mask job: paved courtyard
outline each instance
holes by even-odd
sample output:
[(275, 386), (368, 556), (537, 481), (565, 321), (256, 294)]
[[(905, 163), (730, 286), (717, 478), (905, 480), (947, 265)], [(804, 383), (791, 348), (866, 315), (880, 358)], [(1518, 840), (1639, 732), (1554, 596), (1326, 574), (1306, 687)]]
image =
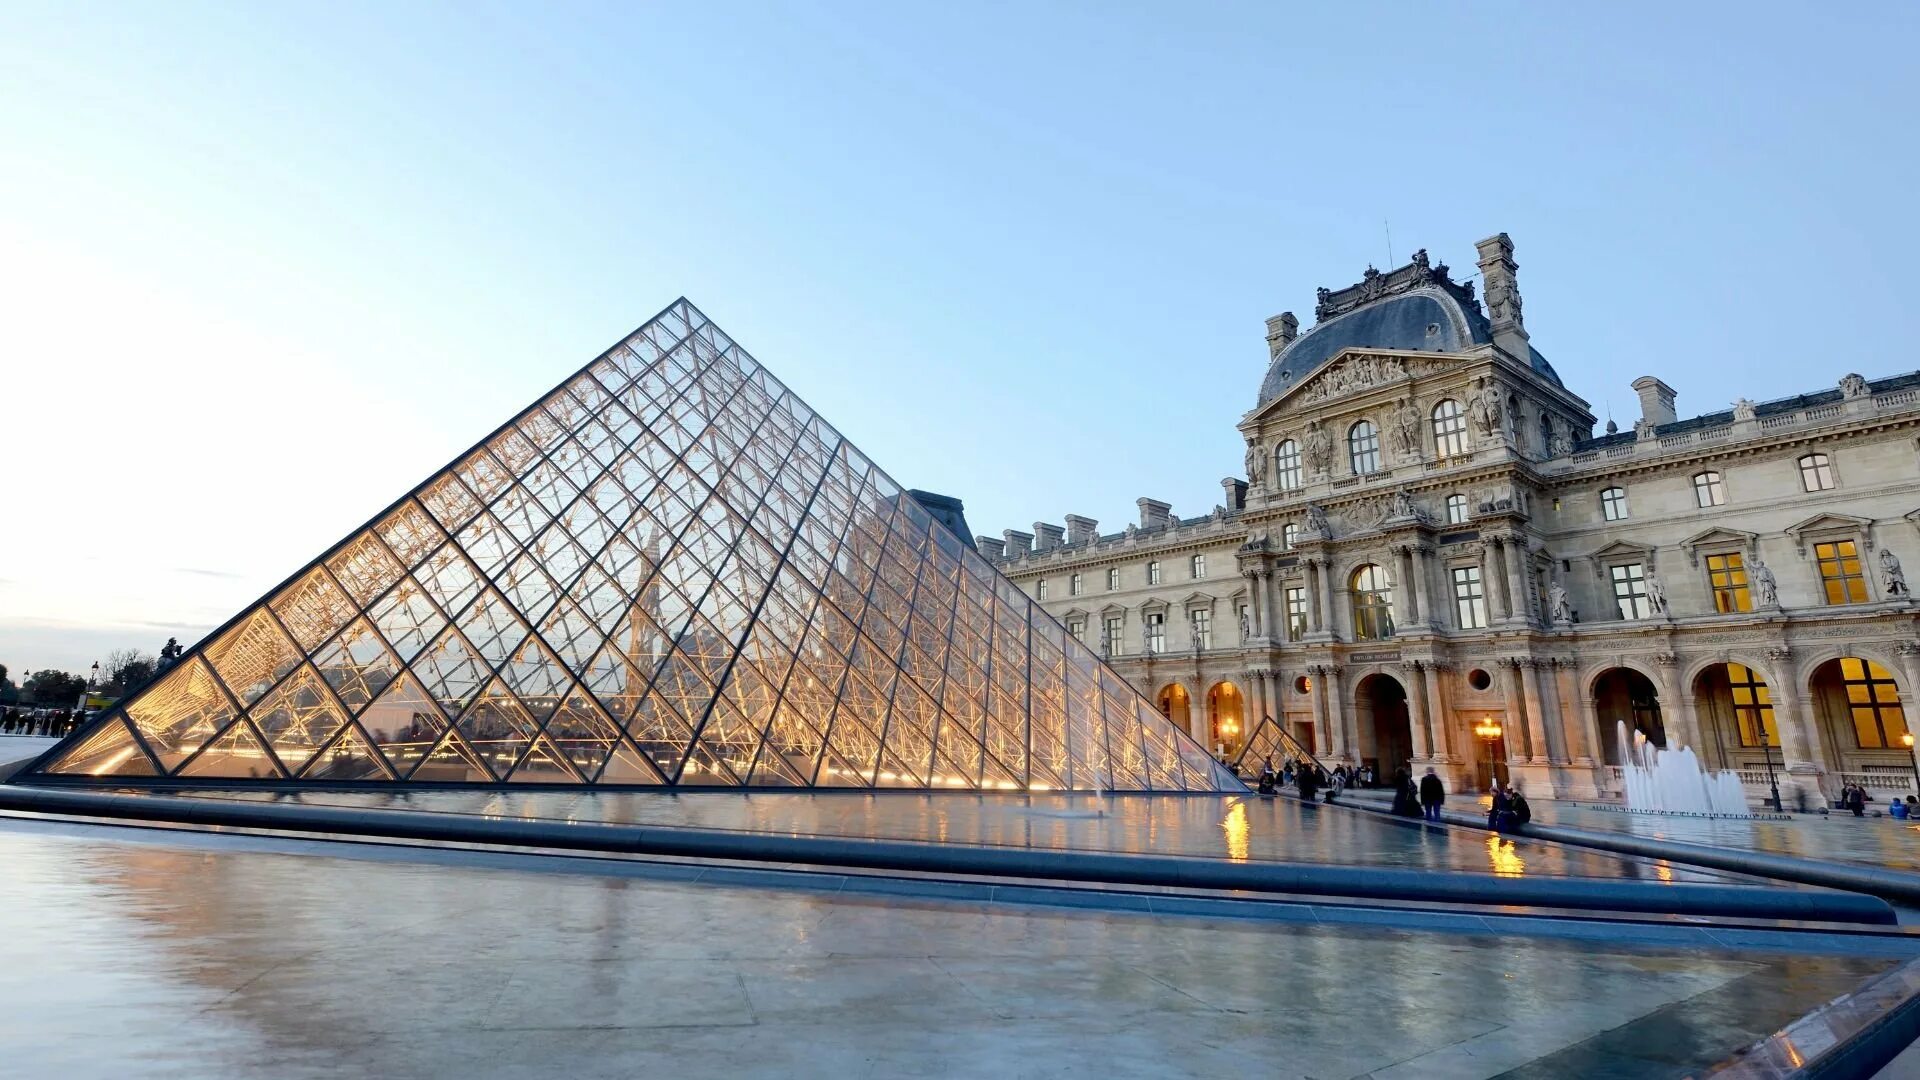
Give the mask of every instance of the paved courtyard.
[(1675, 1076), (1715, 1060), (1891, 965), (1891, 960), (1437, 934), (961, 904), (463, 866), (452, 851), (347, 858), (299, 841), (252, 841), (236, 850), (225, 837), (0, 820), (0, 909), (15, 926), (0, 939), (0, 1040), (17, 1075), (114, 1078), (205, 1075), (344, 1076), (1153, 1076), (1245, 1073), (1283, 1077)]

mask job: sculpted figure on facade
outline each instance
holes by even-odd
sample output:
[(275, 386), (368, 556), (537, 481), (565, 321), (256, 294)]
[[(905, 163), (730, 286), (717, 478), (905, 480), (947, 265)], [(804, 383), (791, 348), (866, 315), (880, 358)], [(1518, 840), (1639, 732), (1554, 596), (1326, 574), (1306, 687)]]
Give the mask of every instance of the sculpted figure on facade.
[(1501, 429), (1502, 407), (1498, 386), (1489, 381), (1473, 397), (1469, 407), (1470, 418), (1479, 434), (1484, 439), (1494, 439)]
[(1867, 396), (1870, 392), (1867, 382), (1862, 376), (1856, 373), (1850, 373), (1839, 380), (1839, 385), (1845, 398), (1849, 400)]
[(1421, 450), (1420, 439), (1421, 419), (1410, 400), (1402, 402), (1393, 415), (1395, 446), (1402, 457), (1410, 459), (1417, 458)]
[(1149, 619), (1143, 616), (1141, 624), (1142, 642), (1142, 649), (1143, 655), (1152, 655), (1156, 652), (1153, 647), (1153, 625)]
[(1310, 467), (1316, 474), (1325, 474), (1330, 470), (1332, 457), (1332, 440), (1324, 425), (1317, 422), (1310, 426), (1305, 436), (1305, 454)]
[(1305, 512), (1306, 521), (1304, 531), (1307, 535), (1322, 538), (1330, 538), (1332, 534), (1326, 512), (1322, 507), (1316, 504), (1309, 504)]
[(1763, 609), (1772, 609), (1778, 607), (1777, 581), (1772, 571), (1756, 557), (1749, 566), (1749, 578), (1754, 588), (1758, 606)]
[(1668, 602), (1663, 583), (1652, 568), (1648, 567), (1645, 571), (1644, 581), (1650, 610), (1655, 615), (1666, 615), (1668, 611)]
[(1395, 490), (1392, 495), (1391, 505), (1385, 516), (1389, 518), (1412, 518), (1420, 516), (1418, 509), (1414, 503), (1410, 492), (1403, 488)]
[(1240, 640), (1243, 644), (1251, 639), (1250, 625), (1250, 618), (1247, 610), (1241, 610), (1239, 617)]
[(1267, 456), (1258, 443), (1250, 440), (1246, 453), (1245, 460), (1246, 475), (1250, 485), (1259, 486), (1264, 483)]
[(1900, 561), (1889, 548), (1882, 546), (1879, 550), (1879, 564), (1882, 575), (1884, 595), (1889, 598), (1905, 598), (1911, 596)]
[(1556, 580), (1549, 588), (1548, 593), (1549, 614), (1551, 621), (1557, 624), (1569, 624), (1574, 620), (1568, 590)]
[(1756, 404), (1750, 399), (1742, 397), (1733, 402), (1733, 417), (1736, 422), (1750, 421), (1756, 419)]

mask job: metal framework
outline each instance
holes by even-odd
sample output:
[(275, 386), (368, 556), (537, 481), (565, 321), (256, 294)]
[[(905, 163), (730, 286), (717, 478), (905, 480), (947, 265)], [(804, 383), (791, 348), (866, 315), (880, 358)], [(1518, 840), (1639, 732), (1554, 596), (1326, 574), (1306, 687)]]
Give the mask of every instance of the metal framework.
[(194, 647), (148, 686), (99, 716), (24, 771), (21, 779), (161, 783), (431, 784), (1185, 791), (1240, 790), (1230, 774), (683, 298)]

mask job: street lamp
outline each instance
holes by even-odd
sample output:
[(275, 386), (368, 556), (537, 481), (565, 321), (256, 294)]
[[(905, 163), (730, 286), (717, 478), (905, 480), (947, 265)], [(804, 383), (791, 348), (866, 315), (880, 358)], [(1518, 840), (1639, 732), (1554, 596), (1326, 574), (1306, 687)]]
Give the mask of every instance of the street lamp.
[(1915, 745), (1915, 736), (1910, 732), (1902, 734), (1901, 739), (1909, 754), (1909, 763), (1914, 772), (1916, 789), (1916, 793), (1920, 795), (1920, 762), (1915, 759), (1913, 752)]
[(1494, 750), (1494, 743), (1501, 738), (1503, 731), (1501, 724), (1489, 715), (1485, 717), (1473, 727), (1473, 733), (1484, 741), (1487, 747), (1489, 767), (1489, 786), (1497, 780)]
[(1771, 794), (1770, 802), (1773, 809), (1776, 813), (1783, 813), (1780, 795), (1771, 759), (1771, 745), (1764, 721), (1757, 723), (1759, 741), (1763, 749)]

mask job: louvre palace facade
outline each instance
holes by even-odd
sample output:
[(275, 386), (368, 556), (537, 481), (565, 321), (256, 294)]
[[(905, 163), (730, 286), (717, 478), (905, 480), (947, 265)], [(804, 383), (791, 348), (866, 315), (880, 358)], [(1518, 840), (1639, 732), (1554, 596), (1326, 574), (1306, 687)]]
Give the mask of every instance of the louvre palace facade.
[(1269, 361), (1254, 407), (1237, 421), (1247, 447), (1242, 476), (1223, 479), (1221, 503), (1203, 517), (1176, 516), (1166, 502), (1142, 497), (1137, 521), (1114, 533), (1077, 514), (975, 542), (1006, 574), (1203, 744), (1247, 760), (1303, 748), (1323, 761), (1437, 768), (1455, 790), (1484, 787), (1490, 775), (1508, 776), (1538, 796), (1589, 798), (1619, 793), (1623, 727), (1662, 747), (1691, 746), (1709, 767), (1737, 769), (1756, 805), (1776, 778), (1785, 801), (1815, 807), (1849, 781), (1892, 792), (1913, 790), (1913, 757), (1904, 740), (1920, 680), (1920, 617), (1903, 566), (1920, 562), (1920, 373), (1871, 378), (1837, 369), (1823, 388), (1683, 418), (1671, 388), (1651, 374), (1633, 381), (1642, 412), (1630, 430), (1605, 429), (1533, 344), (1524, 318), (1512, 241), (1504, 233), (1477, 244), (1481, 294), (1419, 251), (1411, 263), (1320, 294), (1307, 332), (1290, 311), (1267, 321)]

